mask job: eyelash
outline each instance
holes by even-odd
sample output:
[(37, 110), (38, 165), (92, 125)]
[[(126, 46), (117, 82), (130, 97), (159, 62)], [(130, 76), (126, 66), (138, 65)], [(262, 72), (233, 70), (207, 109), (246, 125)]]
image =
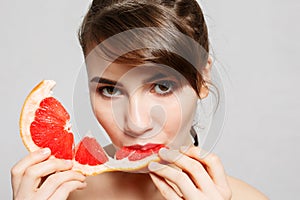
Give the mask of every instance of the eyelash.
[(107, 89), (111, 89), (120, 91), (122, 95), (122, 91), (116, 87), (114, 86), (103, 86), (98, 88), (97, 89), (97, 93), (99, 93), (102, 97), (107, 98), (113, 98), (118, 96), (120, 95), (115, 96), (111, 95), (112, 96), (106, 95), (104, 94), (104, 90)]
[[(168, 80), (163, 80), (151, 84), (151, 87), (150, 92), (153, 93), (154, 93), (159, 96), (167, 96), (171, 94), (177, 89), (178, 89), (178, 86), (176, 82)], [(102, 97), (107, 98), (112, 98), (117, 97), (120, 95), (115, 96), (111, 95), (105, 95), (104, 92), (105, 89), (109, 89), (118, 90), (122, 96), (123, 93), (122, 90), (114, 86), (102, 86), (97, 88), (97, 93), (99, 93)], [(156, 87), (159, 86), (167, 87), (169, 91), (160, 93), (155, 91), (155, 87)]]
[[(178, 88), (176, 83), (173, 81), (167, 80), (163, 80), (152, 84), (153, 86), (151, 88), (150, 92), (154, 93), (160, 96), (167, 96), (171, 94)], [(169, 88), (167, 92), (159, 93), (154, 91), (156, 86), (161, 86)]]

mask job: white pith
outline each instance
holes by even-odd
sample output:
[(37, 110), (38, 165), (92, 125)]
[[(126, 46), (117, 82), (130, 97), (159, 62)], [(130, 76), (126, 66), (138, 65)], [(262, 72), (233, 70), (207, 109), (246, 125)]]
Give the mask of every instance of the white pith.
[(66, 131), (71, 132), (71, 128), (72, 128), (70, 121), (71, 120), (68, 120), (65, 125), (64, 127), (64, 131), (65, 129)]
[(127, 159), (129, 158), (125, 158), (121, 160), (117, 160), (110, 157), (108, 157), (109, 159), (106, 163), (99, 165), (93, 166), (87, 165), (83, 165), (74, 160), (73, 161), (73, 170), (82, 172), (83, 174), (88, 175), (96, 175), (105, 172), (114, 171), (135, 172), (143, 173), (148, 171), (146, 167), (147, 167), (150, 162), (154, 161), (158, 161), (160, 160), (157, 155), (158, 154), (154, 154), (152, 155), (137, 161), (131, 161)]

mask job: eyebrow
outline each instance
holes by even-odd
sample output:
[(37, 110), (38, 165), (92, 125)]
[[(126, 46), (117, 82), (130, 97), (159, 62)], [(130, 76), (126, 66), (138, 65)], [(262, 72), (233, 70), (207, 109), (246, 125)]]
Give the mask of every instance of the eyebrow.
[(146, 83), (153, 82), (153, 81), (167, 77), (168, 76), (162, 73), (157, 73), (159, 74), (156, 74), (153, 76), (143, 81), (144, 85)]
[[(116, 81), (115, 81), (108, 79), (100, 77), (93, 77), (90, 82), (100, 83), (105, 84), (114, 85), (123, 86), (122, 84)], [(144, 84), (155, 81), (156, 80), (161, 79), (167, 77), (169, 77), (165, 74), (162, 73), (158, 73), (153, 76), (145, 80), (143, 80), (143, 84)]]
[(105, 84), (114, 85), (123, 86), (122, 84), (117, 82), (118, 81), (115, 81), (108, 79), (100, 77), (95, 77), (93, 78), (92, 78), (90, 82), (93, 82)]

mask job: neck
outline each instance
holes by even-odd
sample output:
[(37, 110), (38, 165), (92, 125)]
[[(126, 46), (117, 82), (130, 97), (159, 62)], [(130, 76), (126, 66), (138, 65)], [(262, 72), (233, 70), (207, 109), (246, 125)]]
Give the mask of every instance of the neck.
[(108, 173), (109, 176), (113, 176), (109, 179), (112, 181), (112, 185), (115, 185), (118, 189), (119, 192), (124, 194), (129, 193), (134, 194), (141, 197), (148, 196), (152, 196), (155, 194), (159, 193), (159, 192), (153, 183), (148, 173), (136, 173), (116, 172), (111, 172), (113, 173)]

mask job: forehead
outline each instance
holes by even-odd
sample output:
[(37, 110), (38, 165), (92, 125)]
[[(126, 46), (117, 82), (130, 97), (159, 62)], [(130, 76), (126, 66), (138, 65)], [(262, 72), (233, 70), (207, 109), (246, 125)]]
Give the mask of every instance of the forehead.
[(122, 63), (117, 63), (108, 61), (98, 56), (90, 56), (86, 61), (88, 76), (90, 80), (94, 77), (99, 77), (108, 78), (112, 80), (119, 80), (123, 79), (126, 80), (145, 79), (157, 75), (161, 75), (161, 78), (175, 78), (179, 80), (183, 80), (184, 76), (171, 67), (162, 64), (154, 63), (148, 63), (137, 65)]

